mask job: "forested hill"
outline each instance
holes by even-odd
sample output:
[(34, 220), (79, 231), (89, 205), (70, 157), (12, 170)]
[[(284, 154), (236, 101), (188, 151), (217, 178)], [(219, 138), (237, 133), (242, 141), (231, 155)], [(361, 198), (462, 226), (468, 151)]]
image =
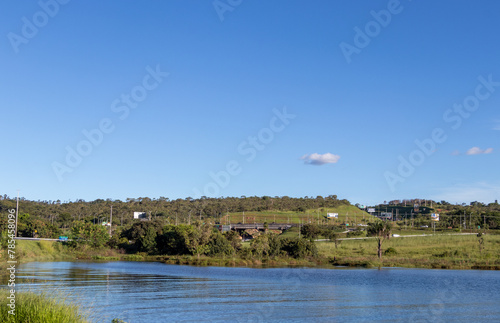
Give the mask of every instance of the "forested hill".
[[(204, 218), (217, 218), (229, 212), (250, 212), (273, 211), (285, 212), (289, 211), (298, 212), (305, 212), (310, 209), (333, 208), (344, 205), (350, 205), (349, 201), (337, 199), (336, 194), (325, 197), (314, 197), (294, 198), (285, 196), (281, 197), (244, 197), (206, 198), (194, 199), (190, 198), (173, 200), (163, 197), (151, 199), (147, 197), (127, 198), (126, 201), (106, 199), (99, 199), (92, 201), (79, 200), (75, 201), (32, 201), (21, 198), (19, 204), (19, 216), (30, 217), (30, 222), (42, 221), (61, 227), (69, 226), (74, 220), (93, 221), (100, 218), (109, 217), (111, 206), (113, 210), (113, 225), (125, 225), (131, 222), (133, 217), (133, 212), (145, 212), (152, 217), (163, 217), (173, 219), (182, 222), (193, 216)], [(0, 225), (4, 224), (8, 210), (16, 208), (16, 200), (5, 195), (0, 197), (0, 214), (5, 215), (0, 218)]]

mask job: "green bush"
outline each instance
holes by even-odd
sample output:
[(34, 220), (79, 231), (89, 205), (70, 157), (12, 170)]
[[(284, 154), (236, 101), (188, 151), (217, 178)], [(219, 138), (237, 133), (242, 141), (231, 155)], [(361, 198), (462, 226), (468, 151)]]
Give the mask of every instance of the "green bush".
[(291, 257), (296, 258), (313, 257), (317, 257), (318, 253), (315, 243), (309, 240), (300, 238), (284, 238), (281, 242), (282, 244), (281, 249), (285, 252)]
[[(65, 304), (56, 300), (56, 298), (46, 294), (41, 295), (29, 292), (16, 292), (15, 297), (15, 315), (8, 314), (12, 309), (8, 305), (7, 301), (0, 302), (0, 322), (49, 322), (72, 323), (77, 323), (88, 322), (85, 315), (81, 314), (77, 306), (72, 304)], [(7, 290), (0, 290), (0, 299), (5, 300), (11, 295)]]
[(347, 234), (347, 237), (356, 237), (365, 236), (365, 231), (363, 231), (359, 229), (353, 231), (349, 231)]
[(395, 248), (391, 247), (387, 248), (384, 252), (384, 255), (394, 255), (398, 254), (398, 253)]
[(190, 225), (180, 224), (182, 225), (168, 225), (163, 228), (161, 234), (157, 236), (156, 241), (159, 254), (178, 255), (182, 255), (191, 254), (189, 247), (189, 238), (194, 228)]
[(108, 241), (110, 237), (107, 228), (101, 225), (80, 221), (76, 221), (72, 229), (72, 234), (71, 238), (76, 245), (87, 245), (95, 249), (103, 248)]
[(210, 256), (229, 256), (234, 255), (235, 251), (231, 244), (221, 233), (217, 232), (217, 233), (212, 234), (211, 239), (208, 244), (208, 253), (206, 253)]
[(307, 225), (303, 225), (300, 230), (301, 234), (306, 238), (311, 239), (316, 239), (322, 232), (323, 231), (319, 225), (313, 224), (305, 224)]

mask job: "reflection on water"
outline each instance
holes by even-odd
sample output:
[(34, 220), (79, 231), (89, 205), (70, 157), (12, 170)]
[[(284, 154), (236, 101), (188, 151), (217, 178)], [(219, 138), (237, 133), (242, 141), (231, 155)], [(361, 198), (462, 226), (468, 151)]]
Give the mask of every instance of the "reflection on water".
[(81, 262), (54, 262), (50, 263), (30, 263), (21, 265), (18, 278), (21, 283), (19, 289), (28, 289), (36, 291), (58, 291), (90, 311), (92, 319), (96, 322), (110, 322), (112, 318), (120, 318), (128, 322), (215, 321), (265, 322), (270, 321), (315, 321), (319, 322), (346, 321), (500, 321), (500, 296), (498, 292), (500, 285), (500, 272), (490, 271), (427, 270), (419, 269), (321, 269), (287, 268), (264, 269), (180, 266), (157, 263), (129, 262), (89, 263)]

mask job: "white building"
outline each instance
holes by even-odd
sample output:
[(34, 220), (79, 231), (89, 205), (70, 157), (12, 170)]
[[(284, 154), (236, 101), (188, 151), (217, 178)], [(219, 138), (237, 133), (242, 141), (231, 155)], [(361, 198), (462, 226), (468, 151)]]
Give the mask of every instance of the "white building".
[(134, 219), (146, 219), (147, 217), (146, 212), (134, 212)]

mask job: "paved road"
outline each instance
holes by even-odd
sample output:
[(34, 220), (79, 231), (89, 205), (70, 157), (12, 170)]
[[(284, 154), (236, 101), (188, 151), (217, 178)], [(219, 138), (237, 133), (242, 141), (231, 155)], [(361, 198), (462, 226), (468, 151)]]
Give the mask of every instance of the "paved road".
[[(16, 237), (13, 239), (18, 240), (24, 240), (41, 241), (61, 241), (58, 239), (40, 238), (21, 237), (20, 237)], [(69, 242), (69, 239), (68, 240)]]

